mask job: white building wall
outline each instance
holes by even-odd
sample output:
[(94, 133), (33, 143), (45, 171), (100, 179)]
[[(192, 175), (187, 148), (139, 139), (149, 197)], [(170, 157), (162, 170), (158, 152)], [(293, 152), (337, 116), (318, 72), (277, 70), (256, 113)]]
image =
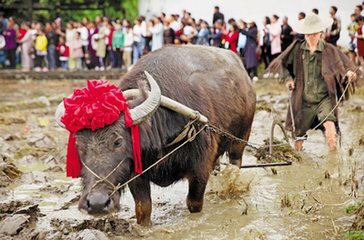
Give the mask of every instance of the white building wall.
[(297, 15), (300, 11), (309, 12), (314, 8), (319, 9), (321, 15), (322, 14), (328, 15), (329, 8), (332, 4), (338, 7), (338, 15), (342, 21), (342, 28), (341, 37), (339, 41), (340, 45), (346, 46), (349, 41), (347, 26), (350, 21), (350, 17), (356, 5), (361, 3), (363, 1), (351, 0), (248, 0), (165, 0), (139, 0), (139, 14), (149, 17), (153, 15), (158, 15), (162, 12), (164, 12), (168, 15), (173, 13), (177, 13), (181, 14), (184, 8), (193, 14), (191, 15), (197, 19), (201, 18), (211, 22), (212, 20), (213, 7), (216, 5), (220, 6), (221, 12), (225, 14), (225, 18), (233, 18), (246, 20), (251, 19), (255, 20), (259, 28), (264, 16), (271, 16), (272, 14), (276, 14), (281, 17), (288, 16), (291, 26), (296, 21)]

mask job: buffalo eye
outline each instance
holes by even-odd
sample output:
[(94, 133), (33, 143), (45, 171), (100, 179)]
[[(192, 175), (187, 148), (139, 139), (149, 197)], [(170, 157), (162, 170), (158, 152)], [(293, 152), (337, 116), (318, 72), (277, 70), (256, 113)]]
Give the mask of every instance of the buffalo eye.
[(118, 148), (122, 146), (123, 142), (123, 139), (121, 138), (117, 138), (114, 142), (114, 148)]

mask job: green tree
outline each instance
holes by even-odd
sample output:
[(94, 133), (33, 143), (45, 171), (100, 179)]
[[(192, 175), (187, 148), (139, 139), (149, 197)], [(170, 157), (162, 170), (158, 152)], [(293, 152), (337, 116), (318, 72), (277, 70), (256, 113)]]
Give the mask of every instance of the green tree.
[[(91, 20), (100, 15), (105, 15), (113, 19), (125, 18), (131, 20), (135, 19), (138, 14), (138, 0), (64, 0), (0, 0), (0, 9), (4, 9), (6, 16), (15, 16), (19, 21), (24, 20), (29, 20), (31, 19), (41, 21), (49, 21), (54, 19), (59, 16), (63, 18), (65, 21), (74, 20), (78, 21), (85, 17), (89, 18)], [(32, 8), (32, 16), (29, 16)]]

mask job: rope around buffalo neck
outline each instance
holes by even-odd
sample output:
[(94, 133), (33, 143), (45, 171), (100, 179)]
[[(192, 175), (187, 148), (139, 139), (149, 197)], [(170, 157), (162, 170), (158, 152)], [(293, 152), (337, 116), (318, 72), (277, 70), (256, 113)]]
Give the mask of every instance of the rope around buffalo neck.
[(96, 173), (89, 167), (87, 166), (85, 162), (81, 160), (82, 165), (92, 174), (98, 179), (89, 189), (89, 194), (100, 182), (105, 182), (112, 186), (113, 190), (113, 192), (108, 196), (111, 196), (117, 192), (117, 191), (147, 172), (161, 162), (177, 151), (181, 148), (188, 143), (193, 141), (196, 137), (198, 135), (205, 129), (206, 129), (208, 125), (206, 123), (201, 129), (196, 132), (185, 141), (179, 145), (167, 154), (158, 160), (140, 173), (129, 179), (129, 180), (122, 184), (118, 183), (116, 186), (111, 182), (108, 179), (121, 165), (125, 160), (125, 159), (119, 162), (119, 164), (104, 177), (101, 177)]
[(124, 183), (120, 185), (118, 183), (118, 185), (114, 187), (114, 191), (109, 195), (111, 196), (117, 192), (120, 189), (124, 187), (128, 184), (136, 179), (151, 169), (164, 160), (177, 151), (181, 148), (188, 143), (193, 141), (196, 137), (198, 135), (206, 128), (207, 128), (208, 124), (205, 124), (203, 127), (181, 144), (175, 148), (167, 154), (161, 158), (144, 170), (140, 174), (136, 175)]

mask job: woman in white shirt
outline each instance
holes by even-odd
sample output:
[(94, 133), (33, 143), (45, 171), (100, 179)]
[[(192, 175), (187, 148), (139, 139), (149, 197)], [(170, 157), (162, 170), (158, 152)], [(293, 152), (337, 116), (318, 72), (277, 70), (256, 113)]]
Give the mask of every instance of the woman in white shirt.
[(149, 25), (148, 27), (150, 32), (152, 33), (152, 51), (154, 51), (163, 47), (163, 41), (164, 41), (163, 37), (163, 33), (164, 29), (163, 25), (158, 17), (156, 17), (152, 20), (154, 21), (154, 26)]

